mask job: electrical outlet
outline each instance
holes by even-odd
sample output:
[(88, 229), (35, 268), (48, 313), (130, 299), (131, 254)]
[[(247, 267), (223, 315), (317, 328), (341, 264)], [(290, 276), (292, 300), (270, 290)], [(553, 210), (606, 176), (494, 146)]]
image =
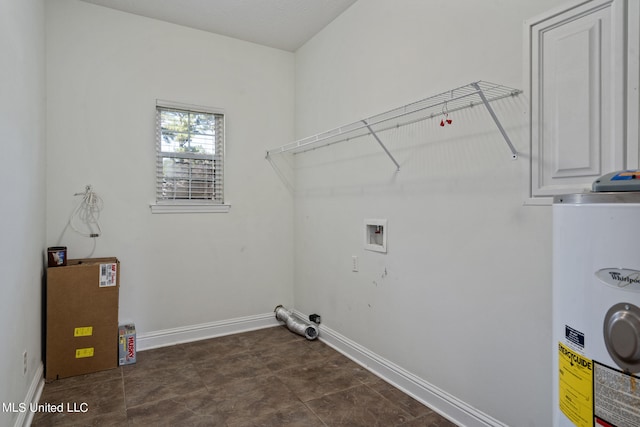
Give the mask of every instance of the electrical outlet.
[(27, 371), (28, 363), (28, 357), (27, 350), (24, 350), (23, 355), (23, 375), (26, 375)]
[(356, 256), (352, 256), (352, 270), (353, 272), (357, 272), (359, 271), (358, 264), (358, 257)]

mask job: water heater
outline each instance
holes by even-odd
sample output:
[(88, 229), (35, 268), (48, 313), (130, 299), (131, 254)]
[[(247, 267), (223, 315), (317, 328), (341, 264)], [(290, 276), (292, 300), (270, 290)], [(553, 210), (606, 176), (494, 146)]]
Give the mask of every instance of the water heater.
[(640, 171), (623, 171), (603, 176), (594, 183), (594, 192), (553, 197), (553, 241), (552, 330), (553, 348), (553, 427), (636, 427), (640, 426), (640, 181)]

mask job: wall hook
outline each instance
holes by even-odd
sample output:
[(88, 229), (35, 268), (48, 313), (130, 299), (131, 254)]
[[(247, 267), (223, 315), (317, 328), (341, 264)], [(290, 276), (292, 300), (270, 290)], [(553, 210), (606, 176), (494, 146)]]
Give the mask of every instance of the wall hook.
[(440, 123), (440, 126), (443, 127), (447, 124), (452, 124), (452, 119), (448, 118), (448, 114), (447, 101), (445, 101), (443, 105), (442, 112), (442, 113), (444, 116)]

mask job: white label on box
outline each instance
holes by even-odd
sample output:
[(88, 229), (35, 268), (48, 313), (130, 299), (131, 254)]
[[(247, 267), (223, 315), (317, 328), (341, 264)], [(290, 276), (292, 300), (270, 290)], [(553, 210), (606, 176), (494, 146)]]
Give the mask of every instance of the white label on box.
[(99, 286), (102, 287), (116, 286), (117, 270), (117, 266), (116, 262), (111, 264), (100, 264), (100, 275)]

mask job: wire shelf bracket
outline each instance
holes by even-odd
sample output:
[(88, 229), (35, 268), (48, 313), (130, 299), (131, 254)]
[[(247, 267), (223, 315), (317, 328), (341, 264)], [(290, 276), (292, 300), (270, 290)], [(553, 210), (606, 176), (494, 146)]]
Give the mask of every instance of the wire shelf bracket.
[(370, 133), (383, 149), (387, 155), (392, 161), (396, 166), (398, 172), (400, 170), (400, 166), (399, 164), (380, 139), (376, 133), (367, 122), (366, 120), (362, 120), (362, 121), (367, 129), (368, 129)]
[(490, 104), (489, 105), (489, 101), (485, 95), (478, 82), (470, 83), (476, 90), (484, 105), (488, 111), (506, 142), (512, 154), (512, 159), (517, 159), (518, 157), (517, 152), (514, 146), (505, 130)]
[(513, 159), (517, 159), (519, 155), (490, 103), (495, 100), (519, 95), (523, 91), (505, 86), (484, 81), (477, 81), (469, 84), (371, 117), (290, 143), (273, 149), (267, 150), (266, 155), (267, 160), (271, 155), (289, 152), (296, 154), (323, 147), (367, 135), (371, 135), (382, 148), (399, 171), (400, 165), (389, 151), (378, 135), (380, 132), (428, 119), (441, 115), (444, 111), (448, 113), (479, 105), (484, 105), (510, 150)]

